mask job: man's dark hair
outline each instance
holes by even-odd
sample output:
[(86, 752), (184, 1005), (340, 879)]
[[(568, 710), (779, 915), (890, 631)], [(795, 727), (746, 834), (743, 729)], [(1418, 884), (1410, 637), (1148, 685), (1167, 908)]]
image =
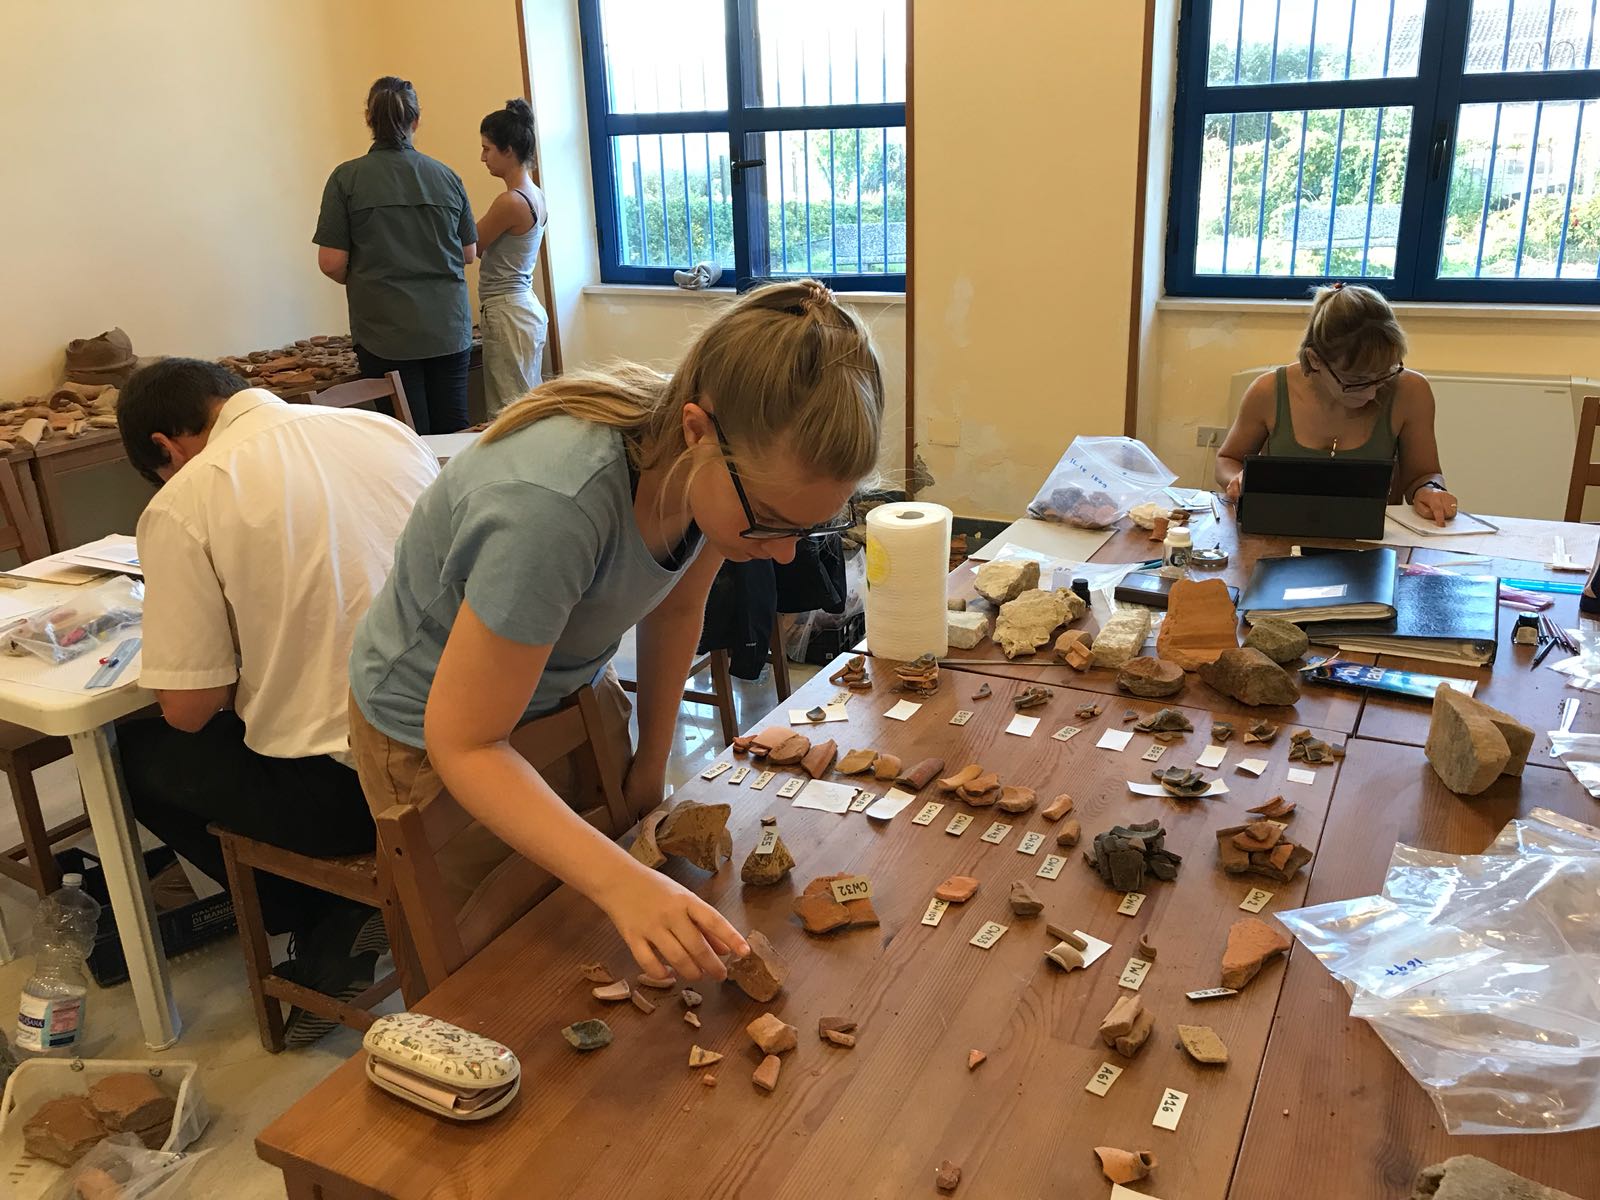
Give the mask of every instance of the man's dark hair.
[(158, 469), (168, 465), (168, 455), (152, 438), (157, 432), (171, 438), (200, 434), (208, 426), (213, 406), (250, 386), (244, 379), (223, 366), (200, 360), (172, 356), (137, 370), (120, 393), (117, 412), (119, 429), (130, 464), (157, 488), (163, 484)]

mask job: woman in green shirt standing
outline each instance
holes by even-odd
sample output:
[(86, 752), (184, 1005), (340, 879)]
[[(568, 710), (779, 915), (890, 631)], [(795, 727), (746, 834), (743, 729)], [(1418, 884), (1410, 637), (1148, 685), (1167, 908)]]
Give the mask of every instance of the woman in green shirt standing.
[(462, 180), (452, 169), (412, 147), (421, 109), (411, 82), (388, 75), (374, 82), (367, 98), (366, 119), (373, 136), (372, 148), (362, 157), (340, 164), (327, 179), (315, 236), (320, 271), (347, 289), (351, 335), (364, 377), (399, 371), (418, 433), (450, 433), (466, 428), (466, 378), (472, 338), (472, 321), (464, 270), (476, 257), (477, 232)]
[(1443, 481), (1434, 427), (1435, 401), (1427, 379), (1403, 366), (1406, 338), (1388, 301), (1374, 289), (1340, 283), (1318, 289), (1296, 361), (1257, 378), (1245, 391), (1238, 415), (1217, 455), (1215, 478), (1230, 500), (1238, 498), (1246, 457), (1259, 454), (1281, 457), (1341, 457), (1396, 461), (1394, 500), (1410, 503), (1420, 514), (1442, 526), (1457, 513), (1458, 503)]

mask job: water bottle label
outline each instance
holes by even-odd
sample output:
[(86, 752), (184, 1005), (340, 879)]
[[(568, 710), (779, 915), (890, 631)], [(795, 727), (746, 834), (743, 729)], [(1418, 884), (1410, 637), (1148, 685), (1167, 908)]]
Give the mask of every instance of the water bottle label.
[(83, 1023), (85, 998), (71, 997), (50, 999), (22, 995), (19, 1008), (17, 1043), (21, 1048), (37, 1052), (73, 1045), (77, 1040)]

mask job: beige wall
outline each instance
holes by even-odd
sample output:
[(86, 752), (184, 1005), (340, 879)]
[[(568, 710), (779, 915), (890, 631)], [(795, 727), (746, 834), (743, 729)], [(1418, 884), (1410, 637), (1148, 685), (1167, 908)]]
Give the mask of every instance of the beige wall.
[(314, 331), (347, 329), (342, 293), (317, 273), (311, 239), (323, 181), (333, 165), (363, 148), (360, 82), (350, 80), (345, 47), (363, 44), (362, 6), (295, 0), (218, 3), (213, 0), (152, 0), (143, 4), (0, 3), (0, 161), (6, 164), (0, 219), (7, 241), (0, 304), (0, 398), (38, 393), (59, 379), (65, 342), (121, 324), (139, 352), (212, 355), (267, 346)]
[(1075, 434), (1121, 433), (1125, 401), (1143, 6), (1133, 0), (1015, 0), (1002, 6), (975, 6), (963, 0), (920, 0), (914, 24), (916, 397), (920, 451), (938, 482), (925, 494), (963, 514), (1010, 517), (1020, 512)]
[[(1188, 484), (1210, 486), (1210, 477), (1202, 478), (1206, 452), (1194, 445), (1198, 425), (1229, 426), (1228, 393), (1230, 375), (1243, 368), (1290, 361), (1299, 346), (1308, 306), (1286, 302), (1274, 311), (1159, 311), (1156, 326), (1157, 379), (1150, 423), (1153, 449)], [(1407, 361), (1421, 371), (1592, 376), (1600, 375), (1600, 346), (1595, 317), (1545, 318), (1525, 315), (1440, 313), (1438, 309), (1408, 311), (1402, 306), (1401, 316), (1410, 345)], [(1552, 468), (1564, 474), (1569, 470), (1571, 446), (1551, 447)]]

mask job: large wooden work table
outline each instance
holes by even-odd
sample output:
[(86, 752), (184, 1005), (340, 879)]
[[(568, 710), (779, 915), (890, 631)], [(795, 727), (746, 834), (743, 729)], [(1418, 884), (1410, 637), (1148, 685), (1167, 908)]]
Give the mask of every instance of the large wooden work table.
[[(776, 789), (796, 772), (782, 769), (767, 790), (694, 778), (678, 796), (733, 804), (734, 859), (713, 876), (674, 859), (667, 871), (719, 907), (738, 927), (766, 932), (793, 967), (783, 994), (761, 1006), (731, 985), (704, 984), (699, 1031), (666, 996), (654, 1014), (592, 1000), (577, 967), (598, 959), (631, 978), (634, 969), (612, 925), (576, 892), (561, 888), (417, 1007), (508, 1043), (523, 1063), (524, 1091), (506, 1112), (481, 1124), (450, 1125), (372, 1088), (358, 1054), (259, 1135), (260, 1155), (283, 1169), (291, 1197), (813, 1197), (934, 1197), (933, 1172), (944, 1158), (962, 1165), (958, 1198), (1103, 1197), (1110, 1191), (1091, 1150), (1096, 1144), (1154, 1151), (1161, 1164), (1135, 1191), (1169, 1200), (1319, 1196), (1348, 1200), (1407, 1198), (1417, 1168), (1456, 1154), (1474, 1153), (1581, 1196), (1594, 1196), (1600, 1131), (1521, 1137), (1448, 1137), (1429, 1099), (1364, 1023), (1348, 1018), (1349, 998), (1315, 958), (1297, 947), (1232, 998), (1194, 1003), (1183, 993), (1216, 984), (1225, 935), (1252, 885), (1275, 893), (1264, 913), (1377, 892), (1396, 840), (1444, 852), (1479, 853), (1509, 818), (1541, 806), (1594, 822), (1598, 808), (1540, 740), (1526, 773), (1468, 800), (1443, 789), (1415, 744), (1427, 733), (1425, 704), (1379, 719), (1362, 693), (1308, 688), (1296, 710), (1241, 710), (1192, 677), (1174, 700), (1196, 726), (1157, 765), (1193, 764), (1214, 720), (1273, 714), (1349, 747), (1344, 761), (1316, 768), (1312, 785), (1287, 783), (1287, 734), (1269, 748), (1228, 743), (1225, 796), (1196, 801), (1131, 796), (1125, 782), (1149, 780), (1146, 733), (1121, 753), (1095, 747), (1100, 734), (1161, 705), (1113, 695), (1110, 673), (981, 663), (943, 671), (940, 691), (904, 724), (882, 716), (897, 699), (888, 663), (870, 659), (874, 690), (850, 699), (850, 719), (808, 733), (956, 767), (975, 760), (1041, 797), (1070, 792), (1087, 841), (1111, 825), (1160, 817), (1184, 864), (1175, 882), (1148, 881), (1137, 917), (1118, 915), (1119, 897), (1071, 850), (1057, 880), (1035, 876), (1054, 837), (1034, 856), (1017, 852), (1027, 832), (1054, 833), (1037, 811), (1015, 817), (928, 791), (891, 822), (791, 808)], [(1291, 884), (1225, 875), (1216, 867), (1214, 830), (1246, 820), (1245, 809), (1281, 793), (1299, 804), (1288, 834), (1318, 852)], [(881, 926), (813, 938), (790, 915), (792, 896), (814, 876), (846, 871), (870, 876)], [(1123, 1060), (1096, 1035), (1142, 932), (1160, 951), (1139, 994), (1156, 1019), (1155, 1033), (1136, 1059)], [(1509, 650), (1510, 618), (1503, 620), (1500, 663), (1480, 675), (1480, 694), (1545, 730), (1546, 714), (1522, 709), (1560, 681)], [(743, 1026), (768, 1010), (800, 1029), (772, 1095), (750, 1084), (759, 1056)], [(770, 812), (799, 865), (774, 889), (741, 885), (737, 872)], [(1045, 962), (1046, 920), (1073, 926), (1113, 945), (1091, 969), (1064, 975)], [(1228, 1066), (1202, 1069), (1175, 1046), (1177, 1023), (1212, 1025), (1230, 1047)], [(935, 885), (955, 872), (980, 878), (979, 893), (933, 928), (920, 923)], [(1055, 691), (1032, 737), (1005, 735), (1015, 691), (1038, 679)], [(581, 1056), (560, 1038), (563, 1025), (602, 1016), (616, 1032), (612, 1047)], [(1021, 920), (1005, 904), (1010, 880), (1026, 879), (1046, 905), (1043, 917)], [(817, 1040), (821, 1016), (859, 1021), (859, 1045), (847, 1051)], [(686, 1066), (692, 1043), (726, 1054), (713, 1089)], [(1149, 557), (1142, 535), (1119, 534), (1095, 558), (1122, 563)], [(1151, 1126), (1165, 1088), (1189, 1094), (1176, 1132)], [(770, 718), (831, 697), (826, 668)], [(1240, 586), (1254, 558), (1282, 547), (1246, 545), (1223, 577)], [(1103, 1061), (1125, 1069), (1103, 1098), (1084, 1089)], [(968, 942), (991, 919), (1009, 930), (989, 951)], [(1259, 781), (1233, 769), (1244, 756), (1269, 760)], [(911, 823), (926, 799), (946, 804), (930, 826)], [(980, 839), (995, 820), (1013, 826), (998, 846)], [(944, 828), (962, 810), (975, 818), (959, 838)], [(951, 573), (952, 595), (971, 585), (966, 568)], [(1089, 701), (1107, 710), (1090, 721), (1074, 716)], [(1084, 730), (1064, 743), (1049, 735), (1067, 724)], [(1598, 728), (1586, 703), (1574, 728)], [(949, 724), (958, 708), (975, 713), (964, 727)], [(970, 1048), (990, 1056), (969, 1072)], [(971, 699), (985, 680), (994, 696)]]

